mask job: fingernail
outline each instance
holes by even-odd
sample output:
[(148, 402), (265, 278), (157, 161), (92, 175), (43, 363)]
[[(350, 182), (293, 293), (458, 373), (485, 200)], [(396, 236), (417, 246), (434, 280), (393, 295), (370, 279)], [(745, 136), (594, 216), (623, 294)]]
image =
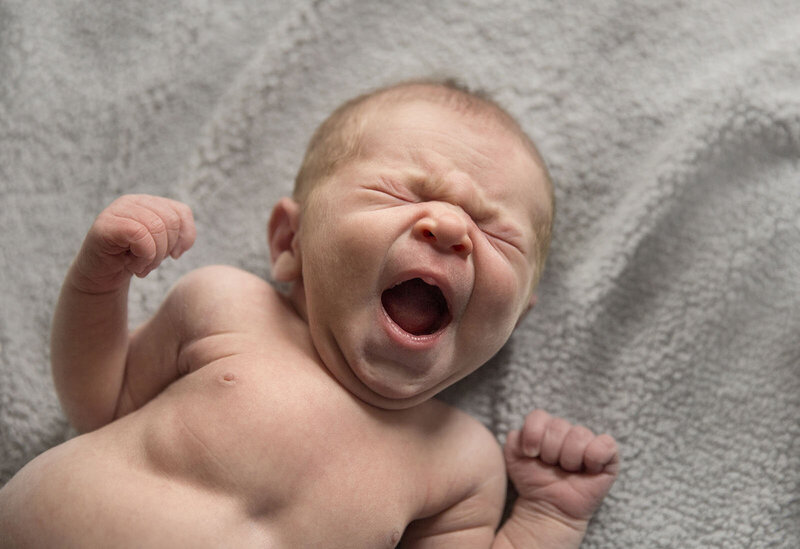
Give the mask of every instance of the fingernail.
[(527, 457), (531, 458), (535, 458), (538, 457), (539, 452), (539, 448), (538, 448), (534, 446), (527, 445), (523, 445), (523, 454)]

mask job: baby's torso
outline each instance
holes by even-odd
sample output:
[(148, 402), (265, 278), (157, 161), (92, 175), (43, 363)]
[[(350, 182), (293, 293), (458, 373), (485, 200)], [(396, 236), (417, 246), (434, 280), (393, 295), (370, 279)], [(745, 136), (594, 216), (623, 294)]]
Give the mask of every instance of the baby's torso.
[(333, 379), (313, 365), (284, 357), (274, 361), (274, 357), (241, 355), (227, 358), (195, 372), (171, 387), (138, 417), (146, 460), (157, 476), (177, 480), (215, 497), (227, 497), (238, 506), (244, 520), (258, 526), (277, 546), (390, 547), (425, 501), (425, 441), (409, 414), (399, 414), (396, 420), (388, 424), (384, 413), (372, 410), (343, 391)]
[(437, 441), (452, 421), (463, 421), (463, 414), (435, 401), (409, 411), (386, 412), (367, 406), (342, 389), (303, 345), (258, 345), (234, 332), (201, 338), (185, 351), (183, 360), (195, 361), (195, 371), (177, 381), (143, 408), (99, 430), (74, 439), (40, 456), (20, 472), (15, 498), (31, 512), (24, 519), (38, 541), (57, 542), (61, 547), (103, 545), (114, 539), (114, 546), (135, 546), (394, 547), (410, 520), (432, 513), (445, 500), (431, 501), (430, 494), (442, 492), (435, 484), (452, 484), (456, 469), (446, 470)]

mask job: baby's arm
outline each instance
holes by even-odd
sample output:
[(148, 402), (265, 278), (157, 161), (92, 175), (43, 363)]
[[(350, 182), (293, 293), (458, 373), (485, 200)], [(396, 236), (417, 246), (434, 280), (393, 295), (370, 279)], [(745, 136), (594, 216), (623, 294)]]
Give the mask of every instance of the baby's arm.
[(544, 411), (538, 410), (529, 414), (522, 429), (509, 433), (505, 448), (506, 467), (519, 495), (511, 516), (498, 533), (493, 548), (577, 548), (581, 543), (589, 521), (610, 489), (618, 474), (619, 460), (616, 442), (608, 435), (596, 436), (585, 427), (572, 425), (564, 419), (552, 417)]
[[(125, 377), (126, 368), (132, 356), (143, 360), (162, 361), (164, 356), (141, 356), (145, 346), (132, 344), (128, 329), (127, 301), (129, 284), (133, 275), (144, 277), (159, 265), (168, 255), (177, 258), (194, 243), (195, 227), (190, 209), (184, 204), (164, 198), (142, 195), (132, 195), (119, 198), (103, 211), (95, 220), (65, 278), (54, 316), (51, 337), (51, 362), (57, 392), (67, 415), (74, 426), (81, 431), (91, 430), (110, 422), (116, 415)], [(171, 337), (168, 330), (151, 329), (152, 336)], [(160, 345), (156, 342), (146, 347), (156, 352)]]

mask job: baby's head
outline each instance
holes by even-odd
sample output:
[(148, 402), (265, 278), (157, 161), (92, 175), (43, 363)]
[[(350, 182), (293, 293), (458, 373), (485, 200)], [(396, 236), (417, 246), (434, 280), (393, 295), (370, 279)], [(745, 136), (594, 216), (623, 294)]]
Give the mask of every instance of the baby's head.
[(511, 116), (489, 99), (447, 83), (415, 82), (389, 87), (351, 100), (335, 111), (314, 134), (297, 178), (294, 196), (279, 201), (269, 225), (274, 278), (292, 283), (291, 298), (300, 313), (308, 322), (314, 344), (326, 366), (340, 383), (364, 401), (385, 408), (405, 408), (426, 400), (486, 362), (505, 343), (517, 322), (535, 301), (535, 290), (549, 246), (553, 215), (553, 190), (547, 171), (534, 145)]
[[(539, 270), (537, 274), (536, 283), (544, 265), (549, 250), (555, 205), (553, 186), (546, 165), (534, 143), (519, 125), (516, 120), (486, 94), (472, 91), (451, 80), (438, 81), (423, 80), (405, 82), (382, 88), (356, 97), (342, 104), (317, 128), (309, 143), (299, 171), (296, 177), (293, 198), (302, 205), (313, 188), (334, 173), (338, 167), (357, 157), (361, 147), (365, 128), (369, 120), (382, 110), (405, 102), (426, 101), (491, 125), (497, 124), (518, 137), (542, 172), (549, 197), (550, 215), (537, 220), (536, 234), (542, 235), (537, 248)], [(532, 178), (538, 178), (540, 174), (532, 174)]]

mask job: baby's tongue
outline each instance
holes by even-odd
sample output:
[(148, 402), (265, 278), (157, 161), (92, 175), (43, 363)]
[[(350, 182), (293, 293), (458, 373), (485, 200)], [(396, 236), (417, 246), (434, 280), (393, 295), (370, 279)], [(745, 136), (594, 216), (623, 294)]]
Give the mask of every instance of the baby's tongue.
[(447, 314), (447, 303), (438, 287), (427, 284), (418, 277), (400, 284), (383, 292), (382, 297), (382, 303), (384, 308), (396, 324), (406, 331), (414, 335), (431, 334), (440, 328)]

